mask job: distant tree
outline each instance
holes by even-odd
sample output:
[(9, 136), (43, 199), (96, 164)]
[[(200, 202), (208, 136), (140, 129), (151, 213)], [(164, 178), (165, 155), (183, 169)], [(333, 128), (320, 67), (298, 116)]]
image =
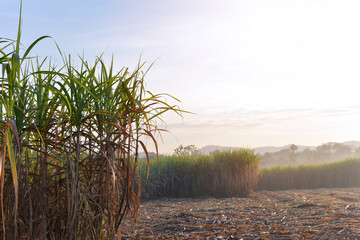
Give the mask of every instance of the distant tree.
[(307, 147), (307, 148), (304, 149), (302, 153), (304, 156), (304, 158), (308, 161), (306, 162), (314, 163), (314, 162), (316, 158), (316, 151), (312, 150), (311, 149)]
[(352, 148), (349, 146), (344, 144), (338, 143), (334, 143), (333, 145), (333, 149), (335, 153), (335, 154), (340, 155), (351, 155), (352, 153)]
[(360, 157), (360, 147), (357, 147), (354, 152), (354, 157)]
[(298, 150), (298, 146), (294, 145), (296, 144), (291, 144), (290, 147), (290, 149), (293, 153)]
[(294, 164), (296, 163), (295, 153), (298, 149), (298, 146), (294, 145), (296, 144), (292, 144), (290, 145), (291, 155), (291, 163)]
[(317, 155), (321, 160), (329, 162), (330, 161), (330, 157), (332, 152), (332, 147), (333, 143), (329, 142), (331, 143), (325, 143), (321, 145), (316, 148), (317, 154)]
[(197, 155), (199, 153), (199, 149), (194, 145), (182, 146), (184, 145), (179, 145), (178, 147), (174, 149), (174, 154), (179, 156), (186, 155), (186, 156)]
[(270, 166), (275, 163), (273, 163), (274, 157), (273, 159), (273, 154), (269, 152), (266, 152), (262, 155), (260, 163), (265, 166)]

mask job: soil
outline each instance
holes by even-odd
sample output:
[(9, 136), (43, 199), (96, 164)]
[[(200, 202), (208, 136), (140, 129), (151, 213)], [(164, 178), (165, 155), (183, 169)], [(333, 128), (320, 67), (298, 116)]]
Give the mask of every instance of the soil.
[(250, 197), (242, 198), (217, 198), (195, 199), (170, 199), (154, 200), (141, 205), (136, 226), (132, 233), (130, 223), (124, 222), (122, 226), (122, 239), (360, 239), (360, 188), (348, 188), (344, 189), (291, 190), (285, 191), (262, 191), (253, 193)]

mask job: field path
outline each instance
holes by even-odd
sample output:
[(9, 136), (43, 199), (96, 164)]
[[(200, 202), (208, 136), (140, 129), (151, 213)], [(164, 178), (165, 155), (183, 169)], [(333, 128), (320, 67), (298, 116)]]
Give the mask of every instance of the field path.
[(195, 199), (174, 199), (154, 200), (141, 205), (138, 221), (133, 235), (128, 224), (124, 222), (122, 235), (124, 239), (254, 239), (360, 239), (360, 188), (341, 189), (295, 190), (283, 191), (263, 191), (257, 192), (246, 198), (217, 198)]

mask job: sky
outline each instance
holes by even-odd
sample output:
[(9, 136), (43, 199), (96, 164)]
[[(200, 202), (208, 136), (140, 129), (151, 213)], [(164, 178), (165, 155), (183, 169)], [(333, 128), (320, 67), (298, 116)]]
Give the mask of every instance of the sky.
[[(109, 62), (113, 56), (119, 69), (123, 66), (135, 69), (140, 57), (149, 66), (154, 63), (146, 78), (147, 89), (156, 93), (168, 93), (180, 99), (181, 103), (166, 99), (170, 104), (178, 104), (183, 109), (195, 114), (186, 114), (181, 118), (174, 114), (167, 114), (164, 118), (168, 132), (163, 134), (159, 144), (161, 153), (172, 153), (174, 148), (181, 144), (202, 147), (206, 145), (216, 145), (240, 147), (278, 146), (292, 143), (300, 145), (318, 145), (329, 141), (341, 142), (351, 140), (360, 140), (360, 30), (360, 5), (360, 1), (308, 0), (170, 0), (108, 0), (49, 1), (41, 0), (23, 0), (23, 20), (22, 43), (27, 47), (38, 37), (49, 34), (53, 39), (44, 41), (33, 50), (39, 56), (51, 56), (55, 61), (60, 59), (54, 41), (67, 53), (83, 55), (90, 60), (103, 53), (104, 60)], [(0, 17), (1, 24), (0, 37), (16, 38), (19, 8), (19, 0), (1, 0)]]

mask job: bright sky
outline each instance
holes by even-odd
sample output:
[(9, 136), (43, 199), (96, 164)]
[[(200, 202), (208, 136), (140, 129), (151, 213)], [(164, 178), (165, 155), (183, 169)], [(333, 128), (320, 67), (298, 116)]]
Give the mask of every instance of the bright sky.
[[(164, 143), (160, 145), (160, 151), (170, 153), (178, 144), (202, 146), (212, 144), (217, 145), (255, 147), (267, 145), (283, 145), (291, 143), (305, 145), (316, 145), (331, 141), (360, 140), (360, 1), (304, 0), (245, 0), (134, 0), (130, 1), (70, 0), (53, 1), (43, 0), (23, 0), (23, 44), (27, 46), (38, 37), (44, 35), (51, 35), (66, 53), (85, 55), (90, 60), (105, 51), (104, 58), (109, 61), (113, 53), (118, 67), (125, 66), (135, 68), (141, 53), (143, 61), (156, 62), (147, 77), (148, 90), (169, 93), (182, 100), (181, 107), (197, 114), (187, 115), (182, 119), (174, 115), (166, 116), (167, 128), (171, 133), (164, 135)], [(0, 37), (16, 38), (19, 0), (0, 0)], [(51, 39), (39, 45), (34, 51), (40, 55), (51, 55), (56, 59), (56, 49)]]

